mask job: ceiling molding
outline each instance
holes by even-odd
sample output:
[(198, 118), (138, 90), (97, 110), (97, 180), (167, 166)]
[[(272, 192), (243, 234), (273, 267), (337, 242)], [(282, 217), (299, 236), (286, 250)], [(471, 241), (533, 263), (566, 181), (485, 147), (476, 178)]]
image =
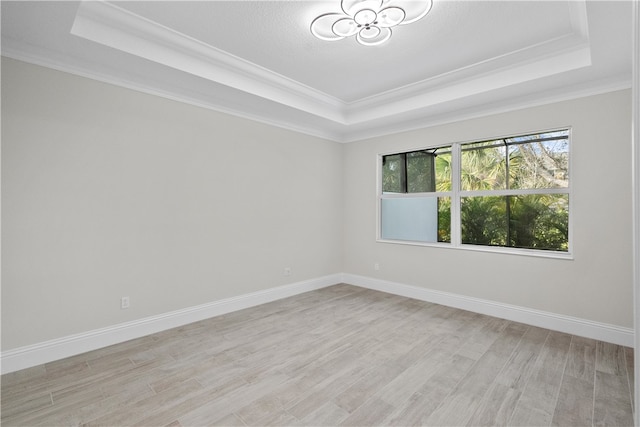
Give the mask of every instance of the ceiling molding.
[(471, 95), (489, 91), (577, 69), (591, 65), (591, 48), (589, 43), (588, 22), (586, 8), (586, 0), (569, 1), (569, 11), (572, 33), (512, 52), (492, 58), (399, 88), (347, 104), (347, 122), (351, 124), (374, 119), (387, 115), (397, 114), (411, 110), (413, 106), (427, 106), (459, 99)]
[(370, 121), (456, 100), (591, 65), (590, 47), (588, 41), (588, 29), (585, 2), (577, 1), (569, 8), (573, 34), (540, 43), (403, 87), (348, 104), (321, 92), (199, 41), (107, 2), (83, 1), (78, 9), (71, 31), (74, 35), (255, 95), (347, 126)]
[(281, 128), (338, 142), (349, 142), (473, 118), (632, 87), (631, 77), (618, 67), (614, 73), (588, 74), (590, 78), (573, 81), (571, 76), (588, 73), (594, 69), (594, 45), (599, 56), (595, 56), (602, 63), (602, 31), (594, 24), (595, 38), (591, 44), (586, 0), (567, 1), (569, 22), (554, 38), (544, 31), (535, 44), (457, 68), (408, 85), (347, 103), (339, 99), (105, 1), (82, 1), (71, 12), (67, 27), (60, 27), (58, 39), (71, 41), (77, 49), (61, 44), (33, 43), (16, 32), (2, 38), (2, 55), (9, 57), (134, 90), (244, 118)]
[(497, 101), (492, 103), (485, 103), (460, 110), (450, 111), (439, 114), (434, 114), (415, 112), (413, 118), (409, 117), (405, 121), (389, 122), (382, 122), (377, 126), (358, 128), (344, 134), (340, 142), (349, 143), (367, 139), (423, 129), (457, 122), (465, 120), (470, 120), (513, 111), (561, 102), (623, 90), (629, 90), (632, 86), (632, 79), (627, 74), (584, 85), (582, 84), (567, 88), (562, 92), (553, 91), (537, 93), (526, 96)]
[(380, 136), (426, 128), (463, 120), (473, 119), (520, 109), (527, 108), (632, 88), (632, 81), (630, 76), (625, 75), (551, 94), (539, 93), (495, 103), (491, 105), (484, 104), (462, 111), (458, 110), (434, 116), (418, 113), (418, 118), (401, 121), (381, 120), (376, 125), (356, 129), (342, 128), (342, 131), (330, 131), (326, 127), (308, 126), (293, 122), (276, 119), (257, 114), (250, 114), (241, 109), (233, 109), (210, 100), (205, 101), (186, 96), (183, 92), (162, 90), (155, 86), (116, 77), (110, 74), (98, 73), (94, 70), (78, 65), (72, 65), (69, 58), (59, 58), (54, 60), (54, 55), (25, 51), (22, 44), (18, 50), (9, 43), (3, 46), (2, 56), (49, 68), (109, 84), (215, 111), (240, 117), (288, 130), (341, 143), (348, 143)]
[(345, 124), (342, 101), (252, 63), (128, 11), (108, 2), (98, 1), (81, 1), (70, 34), (125, 52), (240, 90), (340, 123)]
[[(386, 116), (399, 114), (419, 108), (443, 103), (523, 83), (591, 65), (590, 46), (581, 40), (572, 37), (546, 44), (539, 55), (529, 55), (533, 51), (540, 51), (537, 46), (509, 55), (509, 59), (502, 57), (460, 70), (417, 83), (410, 86), (372, 97), (349, 105), (347, 116), (347, 124), (353, 124), (378, 119)], [(515, 62), (511, 60), (514, 56), (534, 58)], [(567, 39), (573, 40), (572, 44), (565, 48), (564, 46)], [(508, 64), (500, 67), (495, 65)]]
[(337, 142), (343, 142), (342, 133), (329, 131), (326, 127), (316, 126), (305, 126), (293, 121), (280, 120), (260, 114), (252, 114), (243, 109), (231, 108), (227, 105), (214, 102), (210, 99), (204, 100), (186, 95), (183, 91), (162, 89), (157, 85), (148, 84), (138, 81), (117, 77), (111, 74), (100, 73), (79, 63), (75, 65), (69, 57), (59, 57), (53, 53), (35, 53), (29, 50), (25, 50), (23, 45), (17, 48), (9, 42), (3, 45), (2, 56), (66, 73), (112, 85), (206, 109), (239, 117), (287, 130)]
[(570, 1), (568, 4), (571, 23), (571, 26), (574, 34), (588, 40), (589, 35), (588, 24), (588, 17), (587, 13), (586, 0), (577, 0), (575, 1)]

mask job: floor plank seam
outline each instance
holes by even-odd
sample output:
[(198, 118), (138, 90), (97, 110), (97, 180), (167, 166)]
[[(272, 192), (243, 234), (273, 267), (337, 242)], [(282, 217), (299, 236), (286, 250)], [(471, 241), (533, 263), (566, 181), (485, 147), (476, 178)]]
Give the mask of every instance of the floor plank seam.
[[(432, 424), (517, 425), (546, 416), (548, 421), (528, 424), (577, 424), (590, 415), (592, 424), (627, 425), (633, 417), (632, 386), (633, 364), (631, 349), (438, 305), (345, 285), (336, 285), (134, 340), (2, 377), (2, 424), (7, 426), (46, 425), (118, 425), (149, 424), (175, 427), (191, 425), (428, 425)], [(591, 400), (570, 411), (572, 386), (586, 397), (590, 386)], [(546, 395), (542, 407), (535, 399)]]

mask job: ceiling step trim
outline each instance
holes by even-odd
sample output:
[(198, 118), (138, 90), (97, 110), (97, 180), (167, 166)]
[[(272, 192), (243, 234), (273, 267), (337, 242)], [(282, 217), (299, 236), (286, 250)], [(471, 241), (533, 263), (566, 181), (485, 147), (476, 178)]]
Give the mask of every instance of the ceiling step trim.
[(128, 11), (108, 2), (98, 1), (82, 1), (79, 7), (71, 30), (71, 34), (181, 71), (295, 108), (338, 123), (346, 124), (344, 114), (345, 103), (338, 99), (195, 39)]

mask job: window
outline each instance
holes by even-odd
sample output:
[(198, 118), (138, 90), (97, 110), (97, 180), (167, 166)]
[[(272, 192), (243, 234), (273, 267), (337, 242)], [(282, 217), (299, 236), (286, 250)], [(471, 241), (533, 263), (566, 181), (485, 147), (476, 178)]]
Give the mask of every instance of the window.
[(569, 252), (569, 129), (485, 141), (455, 144), (381, 156), (380, 227), (380, 239), (386, 241), (411, 242), (425, 244), (444, 244), (455, 247), (464, 246), (506, 248), (564, 253)]
[(425, 242), (450, 242), (451, 170), (451, 146), (396, 154), (382, 157), (382, 167), (381, 238), (387, 240), (403, 240)]

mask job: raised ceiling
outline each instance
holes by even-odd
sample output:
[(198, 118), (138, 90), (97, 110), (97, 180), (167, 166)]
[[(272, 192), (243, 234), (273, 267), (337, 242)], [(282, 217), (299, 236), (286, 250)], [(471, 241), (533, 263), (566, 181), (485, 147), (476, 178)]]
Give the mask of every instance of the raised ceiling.
[(532, 105), (631, 87), (631, 1), (479, 1), (435, 0), (430, 14), (416, 23), (395, 28), (392, 38), (381, 46), (363, 47), (352, 38), (330, 42), (317, 39), (308, 31), (312, 19), (323, 13), (340, 11), (340, 1), (260, 1), (22, 2), (2, 1), (2, 55), (288, 128), (341, 142), (345, 142)]

